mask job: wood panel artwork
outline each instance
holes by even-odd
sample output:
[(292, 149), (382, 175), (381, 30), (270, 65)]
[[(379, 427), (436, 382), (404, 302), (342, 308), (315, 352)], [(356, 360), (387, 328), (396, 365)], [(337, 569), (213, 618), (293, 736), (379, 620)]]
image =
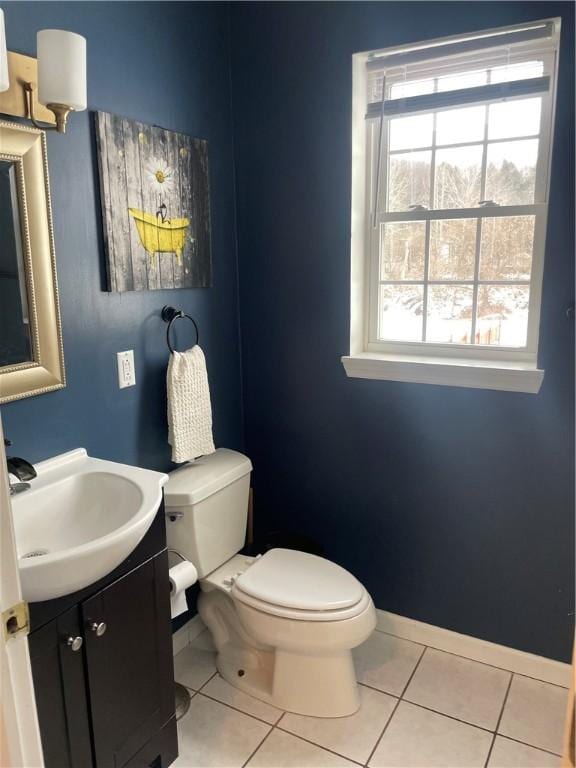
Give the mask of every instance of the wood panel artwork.
[(207, 287), (211, 286), (211, 249), (208, 150), (206, 141), (102, 112), (95, 112), (95, 121), (105, 248), (109, 291), (118, 292), (176, 288)]

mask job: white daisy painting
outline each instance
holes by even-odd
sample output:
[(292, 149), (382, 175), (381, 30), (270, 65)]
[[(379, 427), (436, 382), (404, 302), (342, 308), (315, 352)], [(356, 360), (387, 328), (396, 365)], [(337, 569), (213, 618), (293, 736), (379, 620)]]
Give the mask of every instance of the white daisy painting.
[(210, 206), (207, 141), (154, 126), (150, 126), (107, 113), (95, 112), (96, 133), (100, 178), (100, 187), (109, 290), (117, 292), (174, 288), (209, 287), (211, 282)]

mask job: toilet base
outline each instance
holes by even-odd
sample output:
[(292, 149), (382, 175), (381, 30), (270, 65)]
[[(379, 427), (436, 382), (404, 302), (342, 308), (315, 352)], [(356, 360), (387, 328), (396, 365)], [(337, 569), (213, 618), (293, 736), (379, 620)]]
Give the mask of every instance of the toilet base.
[(218, 653), (217, 668), (222, 677), (233, 686), (279, 709), (304, 715), (320, 717), (344, 717), (355, 713), (360, 705), (359, 695), (351, 649), (326, 649), (325, 653), (304, 653), (258, 644), (247, 632), (240, 620), (233, 600), (221, 591), (211, 591), (200, 595), (198, 609), (201, 617), (211, 633)]
[[(352, 715), (359, 709), (360, 701), (351, 652), (344, 652), (329, 658), (309, 657), (278, 651), (274, 654), (264, 652), (272, 663), (265, 663), (255, 668), (248, 665), (240, 666), (236, 663), (238, 657), (236, 648), (231, 659), (226, 648), (217, 657), (217, 669), (221, 676), (233, 686), (273, 706), (286, 711), (309, 716), (334, 718)], [(336, 679), (339, 685), (334, 685)]]

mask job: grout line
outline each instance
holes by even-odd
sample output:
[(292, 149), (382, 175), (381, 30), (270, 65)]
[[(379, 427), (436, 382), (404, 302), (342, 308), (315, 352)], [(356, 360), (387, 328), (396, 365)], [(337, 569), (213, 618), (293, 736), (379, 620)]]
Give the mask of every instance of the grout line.
[(417, 670), (426, 651), (426, 646), (424, 646), (422, 652), (411, 673), (388, 719), (385, 724), (383, 729), (374, 746), (365, 764), (367, 766), (368, 766), (387, 729), (393, 718), (405, 693)]
[[(465, 655), (456, 653), (434, 645), (426, 645), (425, 647), (454, 656), (461, 658), (499, 670), (530, 679), (565, 690), (569, 690), (567, 686), (564, 686), (522, 673), (514, 671), (508, 668), (494, 665), (487, 662), (477, 660)], [(422, 643), (403, 636), (397, 635), (387, 631), (376, 628), (374, 631), (417, 645), (423, 645)], [(475, 640), (480, 638), (471, 638)], [(517, 650), (511, 648), (512, 651)], [(552, 659), (549, 661), (556, 661)]]
[(545, 685), (548, 685), (559, 688), (565, 691), (569, 691), (569, 688), (567, 686), (563, 686), (555, 683), (552, 683), (546, 680), (542, 680), (541, 678), (536, 678), (523, 673), (515, 672), (508, 670), (512, 675), (519, 677), (523, 677), (534, 681), (539, 682)]
[(562, 758), (562, 754), (553, 752), (550, 750), (527, 743), (501, 733), (496, 733), (495, 735), (506, 740), (508, 740), (536, 750), (544, 752), (549, 755)]
[(276, 722), (272, 723), (258, 716), (241, 709), (227, 702), (221, 700), (209, 694), (204, 690), (209, 683), (219, 674), (217, 670), (203, 685), (199, 691), (201, 691), (204, 697), (228, 707), (233, 710), (249, 716), (267, 725), (275, 726), (282, 718), (286, 712), (278, 708), (241, 690), (236, 688), (222, 678), (229, 686), (260, 703), (267, 705), (281, 713), (280, 716)]
[(514, 678), (514, 674), (511, 675), (505, 694), (502, 704), (500, 712), (495, 729), (496, 734), (498, 732), (507, 702), (512, 683)]
[[(229, 703), (216, 698), (213, 696), (203, 691), (202, 692), (202, 696), (213, 701), (229, 708), (240, 713), (248, 716), (268, 726), (275, 727), (281, 718), (284, 713), (280, 716), (276, 722), (272, 723), (269, 721), (265, 720), (261, 717), (257, 716)], [(256, 701), (262, 701), (252, 696)], [(265, 704), (267, 702), (261, 702)]]
[[(253, 719), (269, 727), (269, 731), (243, 764), (243, 768), (247, 765), (274, 730), (278, 730), (328, 752), (336, 756), (341, 757), (359, 766), (367, 767), (392, 720), (401, 701), (469, 726), (492, 734), (493, 738), (490, 747), (484, 766), (488, 765), (494, 746), (496, 736), (538, 750), (555, 757), (561, 757), (561, 755), (536, 745), (527, 743), (506, 735), (493, 731), (419, 704), (403, 699), (398, 698), (394, 707), (377, 741), (368, 758), (367, 762), (363, 764), (345, 755), (305, 737), (299, 734), (280, 727), (280, 723), (284, 716), (289, 713), (283, 711), (277, 722), (273, 724), (243, 710), (237, 708), (227, 703), (214, 698), (206, 693), (201, 693), (185, 686), (191, 692), (191, 699), (199, 695), (212, 701)], [(496, 727), (497, 730), (501, 721), (507, 700), (512, 680), (511, 677), (504, 699)], [(359, 683), (359, 685), (395, 698), (397, 698), (389, 694)], [(411, 676), (415, 675), (416, 667)], [(410, 679), (405, 687), (409, 685)]]
[(388, 727), (393, 718), (400, 703), (402, 699), (397, 699), (393, 709), (373, 747), (371, 751), (365, 764), (363, 765), (368, 766)]
[[(359, 766), (363, 766), (362, 763), (342, 753), (338, 752), (333, 749), (317, 743), (297, 733), (293, 732), (281, 727), (277, 723), (275, 729), (294, 737), (334, 755), (345, 759)], [(321, 720), (326, 718), (315, 718)], [(309, 716), (301, 716), (305, 718)]]
[(196, 695), (197, 691), (189, 686), (187, 686), (184, 684), (183, 683), (179, 683), (179, 685), (182, 685), (185, 689), (186, 687), (187, 691), (193, 695)]
[(486, 759), (485, 764), (485, 768), (487, 768), (493, 749), (495, 742), (496, 737), (503, 716), (511, 686), (514, 675), (512, 673), (505, 693), (499, 715), (494, 732), (488, 753)]
[(423, 658), (427, 650), (427, 646), (424, 646), (422, 651), (413, 670), (406, 683), (400, 694), (399, 698), (402, 699), (404, 696)]
[(276, 726), (272, 725), (269, 730), (244, 762), (242, 765), (242, 768), (245, 768), (259, 750), (263, 745), (273, 731)]
[[(287, 712), (283, 710), (277, 722), (272, 723), (202, 692), (209, 683), (219, 672), (214, 672), (198, 690), (185, 686), (191, 695), (191, 699), (200, 694), (203, 697), (253, 719), (269, 727), (268, 731), (243, 764), (245, 768), (275, 729), (334, 755), (348, 760), (356, 765), (367, 767), (392, 720), (401, 701), (475, 728), (492, 734), (492, 740), (484, 766), (487, 767), (493, 751), (496, 737), (499, 736), (504, 739), (538, 750), (555, 757), (562, 757), (559, 754), (538, 746), (524, 742), (498, 732), (507, 702), (515, 673), (510, 673), (510, 679), (504, 696), (496, 726), (494, 731), (409, 700), (404, 698), (407, 690), (424, 656), (428, 646), (424, 646), (419, 658), (401, 693), (400, 697), (359, 682), (358, 685), (397, 699), (396, 703), (390, 715), (367, 760), (364, 764), (332, 749), (279, 726)], [(517, 675), (522, 677), (526, 675)]]
[[(490, 758), (496, 736), (503, 737), (515, 742), (547, 753), (551, 755), (561, 757), (560, 754), (533, 744), (528, 743), (503, 734), (498, 732), (508, 697), (512, 682), (514, 676), (527, 677), (527, 676), (510, 672), (512, 671), (501, 669), (509, 673), (510, 677), (502, 704), (498, 719), (494, 730), (456, 717), (408, 699), (404, 698), (408, 687), (424, 654), (427, 647), (425, 647), (416, 666), (413, 671), (400, 696), (400, 699), (410, 704), (442, 716), (489, 733), (493, 735), (492, 743), (487, 758), (486, 765)], [(397, 697), (397, 694), (393, 694), (363, 683), (359, 682), (359, 685), (363, 686), (392, 697)], [(384, 730), (388, 728), (389, 720)], [(390, 718), (391, 721), (395, 709)], [(382, 733), (379, 740), (380, 741), (383, 735)], [(499, 670), (502, 668), (494, 668)], [(555, 686), (562, 688), (562, 686)]]
[[(210, 696), (200, 691), (195, 692), (197, 695), (219, 704), (252, 719), (253, 719), (262, 724), (268, 726), (269, 730), (255, 748), (242, 765), (243, 767), (246, 766), (274, 729), (275, 725), (263, 720), (248, 713)], [(202, 687), (206, 686), (218, 673), (216, 671)]]
[(217, 670), (197, 689), (199, 693), (200, 692), (202, 691), (218, 673)]
[(400, 695), (397, 693), (393, 693), (389, 691), (383, 689), (377, 688), (373, 685), (365, 683), (358, 681), (358, 685), (376, 692), (383, 694), (392, 698), (399, 699)]
[(402, 701), (412, 705), (455, 721), (483, 731), (494, 735), (494, 731), (489, 728), (477, 724), (454, 716), (422, 704), (403, 698)]
[(406, 692), (416, 673), (423, 659), (428, 648), (428, 646), (424, 646), (423, 650), (408, 679), (402, 690), (402, 691), (399, 697), (401, 700), (405, 696)]

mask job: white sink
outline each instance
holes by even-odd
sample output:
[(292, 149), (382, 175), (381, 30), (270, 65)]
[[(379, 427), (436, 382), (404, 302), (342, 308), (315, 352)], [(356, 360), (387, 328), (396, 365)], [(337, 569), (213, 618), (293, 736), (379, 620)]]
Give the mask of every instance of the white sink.
[(134, 550), (152, 523), (162, 498), (162, 488), (169, 478), (162, 473), (89, 457), (84, 449), (78, 449), (34, 465), (38, 475), (31, 483), (31, 488), (11, 497), (20, 574), (24, 599), (33, 602), (57, 598), (84, 588), (111, 572)]

